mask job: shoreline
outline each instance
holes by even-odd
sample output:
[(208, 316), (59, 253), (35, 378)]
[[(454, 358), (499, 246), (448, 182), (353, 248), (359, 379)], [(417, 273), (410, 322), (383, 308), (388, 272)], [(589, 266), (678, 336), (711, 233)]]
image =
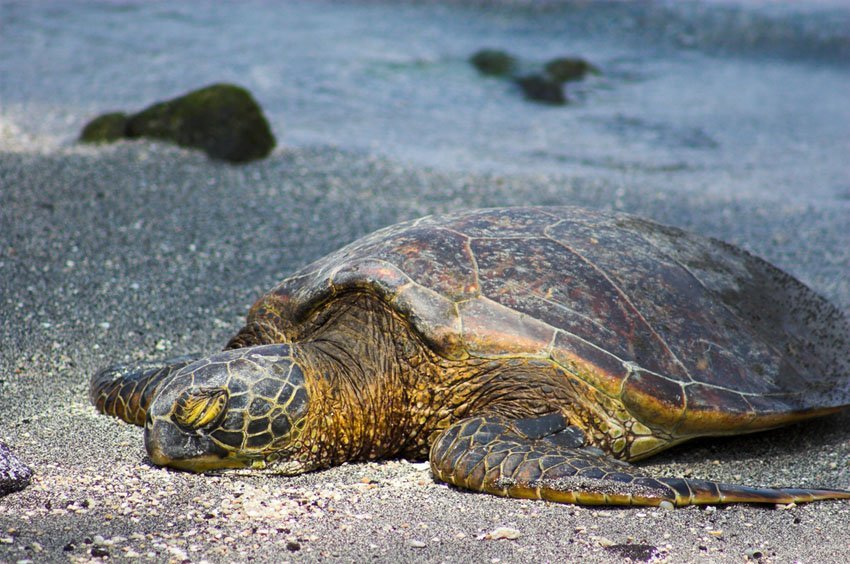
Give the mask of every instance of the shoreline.
[[(144, 141), (105, 147), (0, 153), (0, 290), (3, 312), (0, 328), (0, 436), (36, 473), (27, 489), (0, 499), (0, 561), (86, 559), (106, 553), (112, 558), (194, 561), (356, 559), (396, 560), (609, 561), (651, 553), (671, 561), (736, 561), (761, 551), (764, 561), (840, 561), (850, 556), (846, 542), (847, 502), (822, 502), (776, 511), (744, 506), (677, 510), (588, 508), (465, 493), (434, 482), (426, 465), (401, 461), (349, 465), (293, 478), (274, 476), (194, 476), (153, 467), (144, 457), (142, 430), (96, 414), (87, 399), (88, 377), (111, 362), (216, 350), (235, 332), (253, 299), (294, 269), (376, 228), (421, 215), (467, 207), (568, 204), (625, 211), (733, 242), (788, 270), (850, 314), (850, 232), (845, 228), (850, 204), (655, 191), (638, 187), (567, 176), (472, 174), (436, 171), (379, 157), (320, 147), (276, 150), (267, 160), (237, 167), (211, 162), (202, 154)], [(640, 465), (649, 471), (760, 485), (850, 487), (850, 412), (754, 436), (700, 441), (671, 450)], [(478, 539), (499, 526), (515, 527), (522, 535), (514, 541)]]

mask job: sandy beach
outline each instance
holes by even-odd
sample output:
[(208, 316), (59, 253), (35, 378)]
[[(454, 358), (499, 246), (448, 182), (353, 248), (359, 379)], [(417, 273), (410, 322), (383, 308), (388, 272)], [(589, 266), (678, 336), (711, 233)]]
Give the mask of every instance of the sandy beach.
[[(92, 372), (112, 362), (215, 351), (239, 328), (248, 306), (258, 295), (294, 269), (378, 227), (430, 213), (483, 206), (569, 204), (626, 211), (739, 244), (789, 271), (850, 312), (848, 201), (824, 202), (652, 191), (566, 176), (447, 173), (329, 148), (279, 149), (267, 160), (237, 168), (212, 162), (201, 154), (143, 141), (98, 148), (67, 145), (44, 152), (15, 146), (6, 140), (0, 162), (0, 435), (36, 472), (28, 489), (0, 499), (0, 562), (86, 561), (95, 558), (183, 562), (252, 561), (450, 561), (505, 562), (662, 560), (687, 561), (838, 562), (850, 558), (850, 504), (836, 501), (782, 508), (741, 506), (679, 509), (600, 509), (506, 499), (462, 492), (434, 482), (425, 464), (402, 461), (350, 465), (293, 478), (270, 476), (198, 476), (156, 468), (145, 457), (141, 429), (95, 413), (86, 396)], [(850, 412), (756, 436), (701, 441), (678, 448), (641, 465), (648, 471), (757, 485), (850, 487)], [(486, 538), (497, 527), (514, 527), (521, 535), (512, 541)]]

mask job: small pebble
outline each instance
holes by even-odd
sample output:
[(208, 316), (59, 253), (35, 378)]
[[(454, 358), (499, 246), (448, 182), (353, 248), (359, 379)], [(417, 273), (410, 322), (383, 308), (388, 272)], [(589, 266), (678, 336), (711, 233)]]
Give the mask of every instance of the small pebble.
[(760, 560), (764, 555), (762, 551), (758, 549), (752, 548), (745, 551), (745, 557), (749, 560)]
[(515, 528), (507, 527), (497, 527), (497, 528), (483, 535), (481, 538), (485, 540), (499, 540), (503, 539), (514, 540), (521, 536), (521, 532)]
[(594, 539), (595, 541), (599, 546), (606, 547), (614, 546), (616, 543), (613, 541), (605, 537), (595, 537)]
[(415, 548), (422, 548), (426, 547), (426, 543), (422, 541), (413, 539), (414, 540), (410, 540), (408, 544), (412, 547)]

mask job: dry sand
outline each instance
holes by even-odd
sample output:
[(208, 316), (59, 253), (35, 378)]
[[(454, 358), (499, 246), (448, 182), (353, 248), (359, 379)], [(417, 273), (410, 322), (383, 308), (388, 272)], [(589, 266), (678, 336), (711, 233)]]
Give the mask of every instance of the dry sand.
[[(294, 478), (267, 476), (200, 477), (153, 467), (145, 458), (141, 430), (95, 413), (86, 396), (91, 372), (111, 362), (217, 350), (236, 329), (252, 300), (290, 271), (379, 226), (428, 213), (470, 207), (521, 204), (575, 204), (628, 211), (738, 243), (779, 264), (850, 312), (850, 202), (807, 203), (675, 192), (652, 192), (627, 184), (609, 186), (577, 178), (476, 176), (435, 172), (330, 149), (279, 150), (266, 161), (240, 167), (212, 163), (200, 154), (140, 141), (101, 148), (62, 147), (48, 151), (5, 150), (0, 160), (0, 434), (36, 472), (28, 489), (0, 499), (0, 562), (143, 558), (155, 561), (469, 561), (482, 562), (647, 560), (740, 562), (749, 557), (771, 562), (837, 562), (850, 560), (850, 502), (825, 502), (788, 508), (740, 506), (670, 510), (586, 508), (465, 493), (434, 482), (426, 466), (403, 461), (351, 465)], [(850, 412), (759, 436), (703, 441), (679, 448), (643, 465), (649, 471), (763, 485), (850, 487)], [(521, 536), (510, 541), (483, 538), (497, 527), (515, 528)]]

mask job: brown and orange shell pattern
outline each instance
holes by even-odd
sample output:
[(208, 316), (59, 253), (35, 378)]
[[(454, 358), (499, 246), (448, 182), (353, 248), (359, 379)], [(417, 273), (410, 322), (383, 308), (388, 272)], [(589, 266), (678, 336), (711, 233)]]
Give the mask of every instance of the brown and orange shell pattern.
[(839, 310), (791, 276), (735, 246), (627, 215), (567, 207), (480, 210), (426, 218), (385, 228), (315, 262), (282, 282), (253, 306), (246, 327), (230, 342), (233, 347), (277, 341), (298, 341), (300, 333), (311, 329), (302, 325), (320, 306), (348, 291), (365, 290), (377, 295), (405, 318), (430, 349), (447, 359), (524, 357), (552, 361), (603, 397), (614, 398), (641, 422), (679, 438), (760, 430), (830, 411), (850, 403), (850, 324)]

